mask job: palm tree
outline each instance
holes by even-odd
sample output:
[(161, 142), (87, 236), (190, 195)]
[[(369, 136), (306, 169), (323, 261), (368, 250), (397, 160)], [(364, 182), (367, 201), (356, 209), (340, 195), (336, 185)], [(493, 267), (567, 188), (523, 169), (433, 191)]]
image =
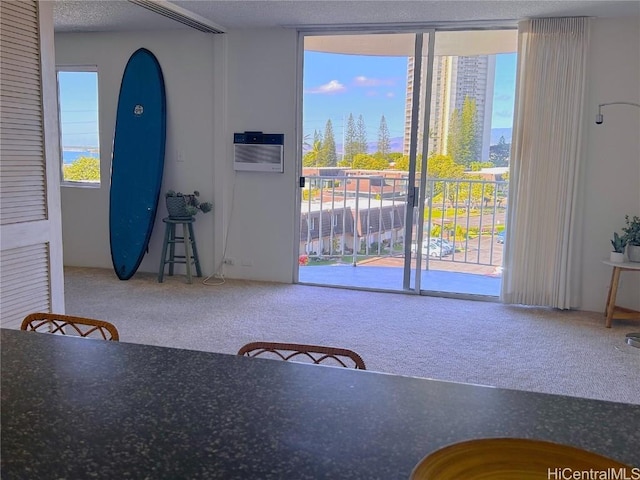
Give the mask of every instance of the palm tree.
[(303, 137), (303, 141), (302, 145), (303, 147), (303, 151), (308, 150), (312, 147), (311, 142), (310, 144), (311, 134), (305, 134)]
[(322, 143), (320, 140), (315, 140), (311, 149), (304, 154), (303, 159), (303, 166), (308, 167), (313, 167), (318, 165), (321, 161), (322, 156), (323, 152)]

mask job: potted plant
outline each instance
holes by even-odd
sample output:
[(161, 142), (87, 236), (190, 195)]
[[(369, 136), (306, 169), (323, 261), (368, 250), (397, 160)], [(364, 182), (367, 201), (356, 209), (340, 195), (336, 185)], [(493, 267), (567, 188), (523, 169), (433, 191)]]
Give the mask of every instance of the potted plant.
[(624, 238), (626, 242), (627, 255), (630, 261), (635, 262), (640, 262), (640, 217), (636, 216), (630, 217), (627, 215), (625, 216), (626, 226), (622, 229), (624, 233)]
[(212, 203), (208, 202), (200, 202), (198, 198), (199, 196), (199, 192), (195, 191), (191, 194), (185, 194), (171, 190), (168, 190), (165, 195), (167, 208), (170, 218), (178, 218), (193, 217), (200, 211), (204, 213), (211, 211), (212, 207)]
[(624, 252), (626, 244), (626, 239), (624, 236), (620, 236), (617, 232), (614, 232), (613, 239), (611, 239), (611, 243), (613, 247), (613, 250), (610, 254), (610, 261), (613, 262), (620, 263), (624, 262)]

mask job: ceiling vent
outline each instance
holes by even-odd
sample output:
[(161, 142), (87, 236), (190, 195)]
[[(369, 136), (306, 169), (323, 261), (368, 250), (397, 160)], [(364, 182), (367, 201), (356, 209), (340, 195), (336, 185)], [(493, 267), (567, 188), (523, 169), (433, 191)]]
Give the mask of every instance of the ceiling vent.
[(173, 20), (181, 23), (195, 29), (203, 32), (216, 34), (225, 33), (223, 28), (203, 17), (183, 8), (177, 6), (165, 0), (129, 0), (129, 2), (137, 5)]

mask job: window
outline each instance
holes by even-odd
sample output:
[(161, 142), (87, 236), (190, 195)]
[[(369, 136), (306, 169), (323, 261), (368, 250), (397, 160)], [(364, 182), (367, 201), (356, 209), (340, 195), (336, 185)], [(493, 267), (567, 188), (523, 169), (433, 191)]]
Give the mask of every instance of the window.
[(96, 67), (58, 67), (57, 72), (60, 132), (62, 185), (100, 186), (100, 160), (98, 110), (98, 76)]

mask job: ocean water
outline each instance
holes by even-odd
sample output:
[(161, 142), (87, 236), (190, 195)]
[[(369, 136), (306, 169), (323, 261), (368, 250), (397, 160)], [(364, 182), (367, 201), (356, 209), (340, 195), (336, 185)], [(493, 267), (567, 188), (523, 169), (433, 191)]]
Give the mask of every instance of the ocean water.
[(89, 157), (99, 158), (99, 153), (92, 151), (75, 151), (63, 150), (62, 154), (63, 158), (63, 164), (68, 164), (72, 163), (79, 158), (84, 156)]

